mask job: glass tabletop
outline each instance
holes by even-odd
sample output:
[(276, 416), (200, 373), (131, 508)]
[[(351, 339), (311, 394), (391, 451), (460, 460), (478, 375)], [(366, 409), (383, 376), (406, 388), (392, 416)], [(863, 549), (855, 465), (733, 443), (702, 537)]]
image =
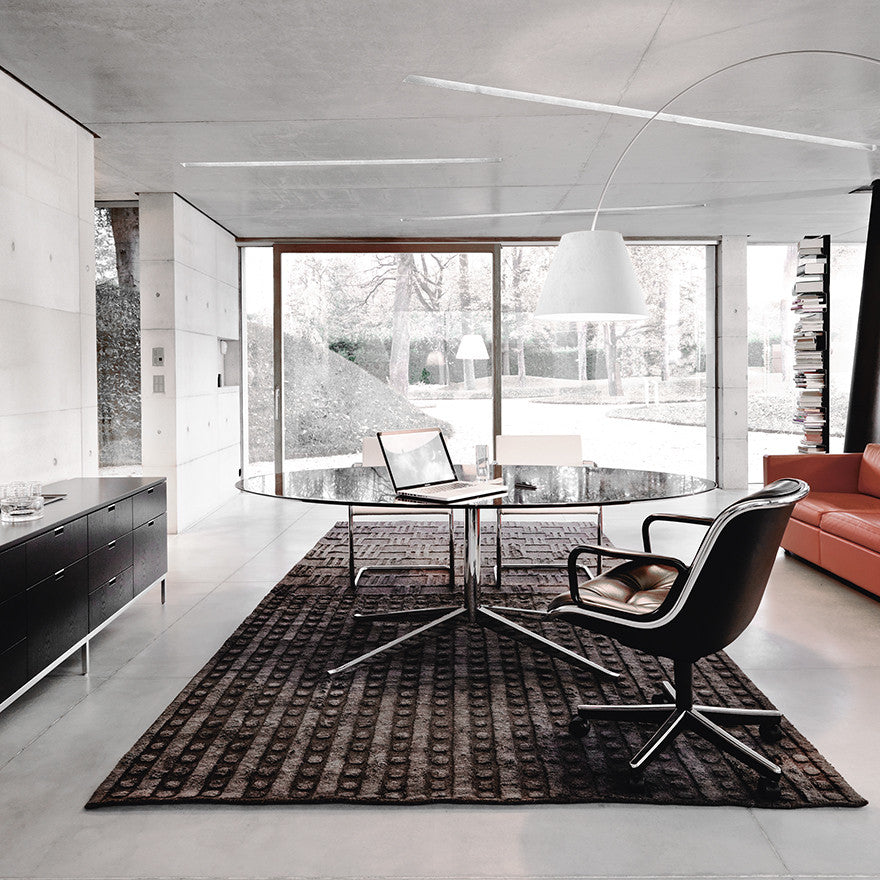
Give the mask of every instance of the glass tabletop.
[[(469, 499), (442, 506), (493, 508), (555, 507), (622, 504), (631, 502), (672, 498), (702, 493), (716, 488), (714, 482), (704, 478), (671, 473), (620, 468), (538, 465), (496, 466), (495, 475), (508, 489), (502, 494)], [(286, 471), (282, 473), (248, 477), (236, 483), (239, 489), (253, 493), (316, 503), (388, 506), (407, 504), (414, 507), (437, 506), (436, 502), (404, 501), (396, 497), (385, 467), (348, 467)], [(458, 465), (456, 470), (460, 478), (464, 477)]]

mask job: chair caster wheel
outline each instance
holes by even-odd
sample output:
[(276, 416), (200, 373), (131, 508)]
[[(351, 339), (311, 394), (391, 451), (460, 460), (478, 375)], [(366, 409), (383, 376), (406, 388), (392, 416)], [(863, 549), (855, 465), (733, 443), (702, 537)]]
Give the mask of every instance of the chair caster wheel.
[(650, 699), (651, 704), (656, 705), (661, 705), (671, 703), (669, 697), (667, 693), (661, 691), (653, 694)]
[(646, 790), (646, 784), (644, 772), (642, 769), (631, 769), (628, 776), (628, 787), (631, 792), (638, 793), (644, 793)]
[(781, 793), (779, 777), (762, 777), (759, 782), (758, 787), (758, 793), (764, 799), (770, 801), (775, 801), (779, 800)]
[(570, 735), (575, 738), (580, 739), (586, 736), (589, 731), (590, 726), (589, 722), (575, 715), (570, 721), (568, 730)]
[(775, 743), (780, 741), (783, 736), (781, 725), (778, 721), (771, 721), (760, 724), (759, 729), (759, 735), (762, 741), (769, 743)]

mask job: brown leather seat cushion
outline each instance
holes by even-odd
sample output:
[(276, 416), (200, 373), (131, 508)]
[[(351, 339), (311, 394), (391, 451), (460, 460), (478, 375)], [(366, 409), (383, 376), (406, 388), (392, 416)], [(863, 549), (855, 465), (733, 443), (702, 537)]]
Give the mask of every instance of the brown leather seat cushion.
[(796, 519), (815, 526), (820, 526), (820, 519), (823, 519), (822, 525), (824, 529), (824, 516), (834, 511), (859, 512), (875, 512), (880, 513), (880, 499), (867, 495), (856, 493), (832, 492), (811, 492), (808, 496), (796, 504), (792, 516)]
[[(580, 585), (580, 607), (598, 607), (625, 610), (632, 614), (646, 614), (655, 610), (667, 596), (678, 574), (674, 567), (659, 564), (621, 566)], [(550, 609), (573, 604), (570, 593), (565, 591), (550, 602)]]
[(825, 515), (822, 520), (822, 529), (829, 534), (839, 537), (880, 554), (880, 513), (869, 513), (833, 512)]

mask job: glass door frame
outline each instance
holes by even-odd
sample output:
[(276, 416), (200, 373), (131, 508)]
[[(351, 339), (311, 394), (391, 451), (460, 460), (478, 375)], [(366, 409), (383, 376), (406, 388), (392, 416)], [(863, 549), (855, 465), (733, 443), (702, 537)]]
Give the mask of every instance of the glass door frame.
[(501, 432), (501, 242), (465, 240), (337, 239), (316, 239), (291, 242), (274, 242), (273, 247), (273, 412), (275, 473), (283, 474), (285, 458), (285, 413), (282, 285), (282, 259), (284, 254), (332, 253), (492, 253), (492, 288), (491, 311), (492, 343), (491, 365), (492, 381), (492, 431), (493, 457), (495, 436)]

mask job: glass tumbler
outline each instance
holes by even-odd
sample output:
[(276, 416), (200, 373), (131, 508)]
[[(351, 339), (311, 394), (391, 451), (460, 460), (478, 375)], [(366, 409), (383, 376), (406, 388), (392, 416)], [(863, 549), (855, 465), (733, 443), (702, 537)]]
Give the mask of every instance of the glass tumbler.
[(0, 521), (7, 523), (25, 522), (43, 517), (43, 500), (41, 483), (29, 481), (15, 481), (0, 487)]
[(475, 448), (476, 479), (480, 480), (485, 480), (489, 478), (489, 470), (488, 447), (486, 444), (477, 444)]

